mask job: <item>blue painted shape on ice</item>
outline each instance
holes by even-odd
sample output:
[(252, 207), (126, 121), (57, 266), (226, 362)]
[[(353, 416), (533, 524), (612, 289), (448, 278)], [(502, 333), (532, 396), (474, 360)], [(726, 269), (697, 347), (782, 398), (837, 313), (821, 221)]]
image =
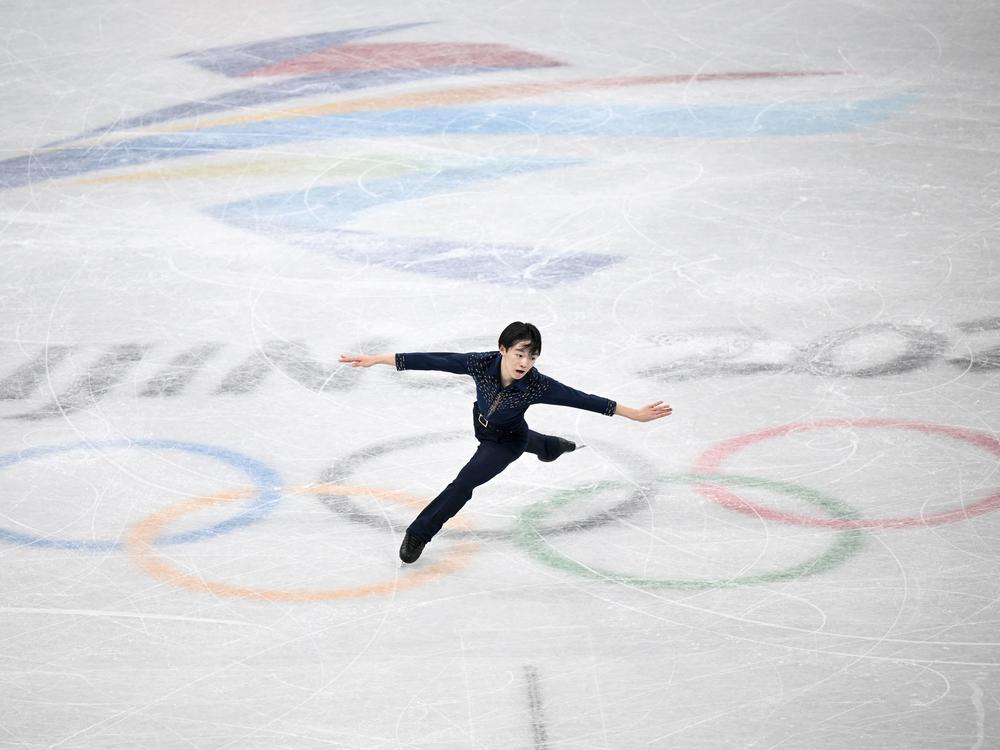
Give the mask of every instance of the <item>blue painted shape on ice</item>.
[(332, 230), (327, 232), (279, 234), (284, 242), (345, 260), (365, 265), (448, 280), (457, 280), (521, 288), (546, 289), (578, 281), (625, 260), (622, 256), (581, 252), (567, 252), (517, 245), (420, 238), (395, 237), (357, 232)]
[(829, 102), (767, 106), (743, 104), (669, 108), (633, 106), (572, 107), (550, 106), (454, 107), (328, 115), (235, 124), (35, 154), (0, 162), (0, 188), (11, 189), (43, 180), (69, 177), (99, 170), (125, 167), (230, 150), (254, 149), (289, 143), (355, 137), (416, 137), (458, 135), (500, 136), (521, 135), (544, 136), (738, 138), (776, 136), (810, 136), (849, 132), (894, 116), (915, 99), (912, 95), (888, 98), (834, 103)]
[(132, 129), (144, 128), (186, 118), (238, 109), (260, 107), (293, 99), (325, 95), (332, 95), (375, 87), (395, 85), (444, 76), (461, 76), (489, 72), (496, 68), (470, 67), (465, 68), (371, 71), (353, 73), (315, 74), (280, 80), (248, 88), (225, 92), (214, 97), (182, 103), (121, 120), (63, 139), (46, 144), (46, 149), (84, 139)]
[(574, 159), (553, 159), (538, 158), (485, 162), (477, 166), (443, 169), (433, 172), (424, 171), (410, 175), (372, 180), (361, 183), (355, 181), (323, 186), (314, 186), (302, 191), (261, 195), (247, 200), (211, 207), (207, 211), (216, 218), (264, 231), (326, 231), (340, 227), (365, 210), (391, 203), (416, 199), (465, 187), (472, 183), (538, 171), (580, 165), (582, 161)]
[[(245, 473), (255, 484), (257, 491), (248, 504), (241, 506), (242, 510), (227, 519), (203, 528), (163, 536), (157, 540), (157, 544), (181, 544), (212, 538), (226, 532), (236, 530), (261, 520), (274, 512), (281, 498), (282, 479), (277, 471), (264, 462), (233, 450), (205, 444), (171, 440), (121, 438), (106, 440), (89, 440), (62, 445), (32, 447), (0, 455), (0, 470), (25, 462), (74, 451), (93, 451), (130, 449), (134, 448), (149, 451), (163, 451), (182, 452), (213, 459)], [(115, 530), (115, 539), (79, 539), (61, 538), (24, 529), (16, 530), (0, 527), (0, 541), (26, 546), (53, 549), (106, 551), (122, 549), (123, 545), (119, 539), (123, 530)]]
[(65, 138), (45, 144), (44, 148), (53, 148), (86, 139), (134, 129), (140, 129), (188, 118), (220, 112), (255, 108), (290, 100), (325, 95), (333, 95), (370, 88), (404, 84), (422, 80), (454, 76), (468, 76), (504, 70), (521, 69), (524, 65), (446, 65), (426, 67), (418, 69), (394, 69), (340, 73), (317, 73), (278, 80), (252, 87), (225, 92), (216, 96), (181, 103), (141, 114), (131, 118), (120, 120)]
[(472, 183), (539, 170), (568, 167), (582, 162), (568, 159), (513, 160), (370, 181), (363, 184), (352, 182), (295, 192), (263, 195), (249, 200), (212, 207), (208, 213), (228, 223), (281, 239), (285, 242), (354, 262), (439, 278), (534, 288), (548, 288), (578, 280), (621, 261), (622, 257), (605, 254), (543, 250), (526, 246), (421, 238), (393, 237), (339, 229), (364, 211), (387, 204), (421, 198), (465, 187)]

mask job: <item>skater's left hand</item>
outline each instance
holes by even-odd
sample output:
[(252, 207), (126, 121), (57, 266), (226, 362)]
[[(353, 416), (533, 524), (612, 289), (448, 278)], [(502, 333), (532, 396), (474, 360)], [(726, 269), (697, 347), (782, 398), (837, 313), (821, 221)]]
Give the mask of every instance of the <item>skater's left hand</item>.
[(624, 406), (619, 404), (615, 413), (636, 421), (643, 422), (648, 422), (668, 416), (672, 414), (672, 407), (660, 400), (637, 409)]

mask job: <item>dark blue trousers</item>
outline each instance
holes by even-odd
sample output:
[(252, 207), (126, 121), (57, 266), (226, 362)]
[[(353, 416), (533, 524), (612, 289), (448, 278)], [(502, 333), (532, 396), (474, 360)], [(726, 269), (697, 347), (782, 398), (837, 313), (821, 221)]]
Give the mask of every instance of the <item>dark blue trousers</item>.
[(475, 488), (491, 480), (525, 452), (531, 453), (543, 459), (552, 459), (558, 456), (558, 438), (531, 431), (523, 420), (519, 425), (503, 428), (483, 427), (478, 420), (478, 410), (474, 408), (473, 415), (475, 433), (479, 446), (469, 462), (462, 468), (456, 478), (432, 501), (428, 504), (407, 529), (408, 533), (427, 543), (437, 534), (445, 523), (463, 508), (471, 497)]

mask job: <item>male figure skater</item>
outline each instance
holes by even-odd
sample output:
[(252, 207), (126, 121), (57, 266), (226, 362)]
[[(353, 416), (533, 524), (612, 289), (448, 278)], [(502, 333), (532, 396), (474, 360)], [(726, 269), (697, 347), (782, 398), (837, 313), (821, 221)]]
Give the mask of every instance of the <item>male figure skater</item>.
[(541, 334), (533, 324), (516, 321), (507, 326), (499, 336), (498, 351), (478, 353), (404, 353), (373, 355), (341, 355), (340, 362), (365, 368), (380, 364), (395, 366), (397, 370), (435, 370), (472, 376), (476, 387), (476, 400), (473, 411), (475, 433), (479, 446), (472, 458), (461, 470), (453, 482), (428, 504), (407, 529), (399, 551), (400, 559), (406, 563), (413, 563), (446, 522), (464, 506), (476, 488), (495, 477), (524, 452), (532, 453), (545, 462), (554, 461), (564, 453), (576, 450), (576, 444), (562, 437), (543, 435), (529, 429), (524, 417), (527, 408), (536, 403), (568, 406), (613, 416), (618, 415), (640, 422), (649, 422), (672, 414), (672, 407), (660, 401), (638, 408), (627, 407), (612, 400), (578, 391), (538, 372), (534, 365), (541, 352)]

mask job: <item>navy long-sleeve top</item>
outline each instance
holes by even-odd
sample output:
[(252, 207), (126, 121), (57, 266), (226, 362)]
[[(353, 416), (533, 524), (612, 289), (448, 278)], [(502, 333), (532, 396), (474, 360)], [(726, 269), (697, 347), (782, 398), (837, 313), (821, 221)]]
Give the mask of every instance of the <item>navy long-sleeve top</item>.
[(497, 426), (513, 426), (522, 421), (527, 408), (533, 404), (545, 404), (566, 406), (614, 416), (617, 405), (615, 401), (573, 389), (539, 372), (534, 367), (522, 378), (506, 388), (502, 387), (500, 371), (501, 356), (498, 351), (477, 353), (396, 353), (395, 358), (396, 370), (433, 370), (472, 376), (476, 387), (476, 402), (481, 415)]

